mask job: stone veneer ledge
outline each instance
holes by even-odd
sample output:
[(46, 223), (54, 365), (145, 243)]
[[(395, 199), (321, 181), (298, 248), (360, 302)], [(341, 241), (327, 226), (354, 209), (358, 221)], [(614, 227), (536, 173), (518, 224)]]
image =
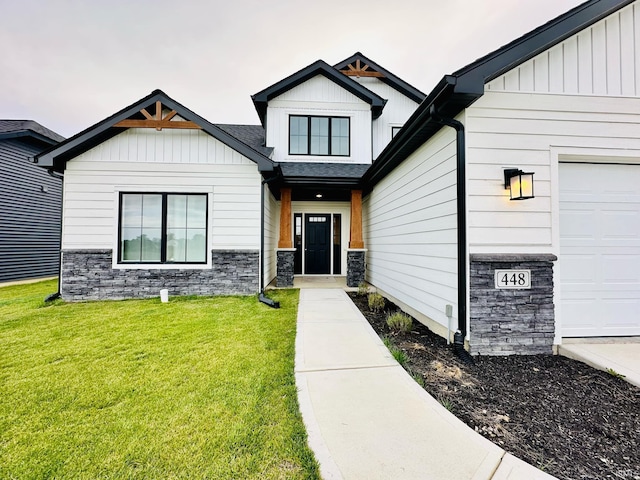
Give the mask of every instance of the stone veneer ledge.
[(259, 250), (215, 250), (211, 252), (212, 264), (211, 268), (201, 269), (165, 269), (161, 267), (148, 269), (112, 269), (112, 250), (63, 250), (62, 255), (62, 270), (61, 293), (64, 300), (71, 301), (159, 297), (159, 290), (165, 288), (169, 290), (169, 295), (223, 295), (236, 294), (249, 295), (257, 293), (259, 288)]

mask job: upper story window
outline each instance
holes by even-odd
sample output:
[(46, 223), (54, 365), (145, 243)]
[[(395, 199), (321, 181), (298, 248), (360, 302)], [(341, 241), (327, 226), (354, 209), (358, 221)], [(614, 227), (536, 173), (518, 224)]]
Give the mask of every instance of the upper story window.
[(291, 115), (289, 119), (289, 154), (298, 155), (350, 156), (350, 119), (345, 117), (307, 116)]
[(120, 193), (119, 245), (118, 263), (207, 263), (207, 194), (132, 193)]

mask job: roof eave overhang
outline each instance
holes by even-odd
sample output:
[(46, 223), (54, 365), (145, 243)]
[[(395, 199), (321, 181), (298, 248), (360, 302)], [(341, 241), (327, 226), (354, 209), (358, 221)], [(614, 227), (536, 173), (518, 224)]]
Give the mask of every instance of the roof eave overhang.
[(65, 170), (66, 162), (124, 131), (126, 129), (113, 126), (123, 120), (127, 119), (141, 110), (159, 100), (163, 105), (176, 111), (178, 115), (199, 125), (203, 131), (224, 143), (228, 146), (256, 163), (260, 172), (274, 171), (274, 164), (271, 160), (221, 129), (169, 97), (164, 92), (157, 90), (149, 95), (102, 121), (36, 156), (34, 162), (40, 166), (61, 172)]
[(16, 139), (21, 138), (26, 138), (43, 143), (49, 146), (56, 145), (61, 142), (57, 141), (39, 133), (29, 130), (21, 130), (12, 132), (0, 133), (0, 140)]
[(457, 115), (482, 95), (475, 92), (456, 92), (457, 81), (456, 77), (448, 75), (444, 77), (409, 119), (404, 126), (378, 157), (371, 167), (366, 171), (363, 177), (363, 184), (366, 190), (370, 190), (391, 171), (439, 130), (443, 126), (433, 121), (431, 116), (432, 106), (436, 109), (439, 115), (452, 118)]

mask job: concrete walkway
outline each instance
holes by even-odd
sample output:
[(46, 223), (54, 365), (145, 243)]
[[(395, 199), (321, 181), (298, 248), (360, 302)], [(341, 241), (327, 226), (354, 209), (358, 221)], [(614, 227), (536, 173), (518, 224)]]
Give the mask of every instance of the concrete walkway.
[(624, 376), (625, 380), (634, 385), (640, 387), (640, 337), (630, 337), (628, 338), (600, 338), (572, 340), (566, 340), (559, 346), (558, 353), (564, 356), (580, 361), (597, 369), (604, 370), (612, 369), (617, 373)]
[(296, 380), (300, 405), (310, 444), (320, 464), (324, 480), (354, 479), (513, 480), (541, 480), (554, 478), (512, 456), (465, 425), (423, 390), (392, 357), (387, 349), (343, 289), (303, 289), (300, 293), (296, 347)]

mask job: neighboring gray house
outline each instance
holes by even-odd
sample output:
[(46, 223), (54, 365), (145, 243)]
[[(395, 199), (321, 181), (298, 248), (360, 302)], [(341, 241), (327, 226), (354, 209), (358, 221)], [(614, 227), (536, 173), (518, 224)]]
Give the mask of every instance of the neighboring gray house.
[(33, 121), (27, 120), (0, 120), (0, 235), (0, 282), (59, 275), (59, 259), (62, 185), (60, 178), (52, 176), (29, 160), (37, 154), (64, 140), (63, 137)]

